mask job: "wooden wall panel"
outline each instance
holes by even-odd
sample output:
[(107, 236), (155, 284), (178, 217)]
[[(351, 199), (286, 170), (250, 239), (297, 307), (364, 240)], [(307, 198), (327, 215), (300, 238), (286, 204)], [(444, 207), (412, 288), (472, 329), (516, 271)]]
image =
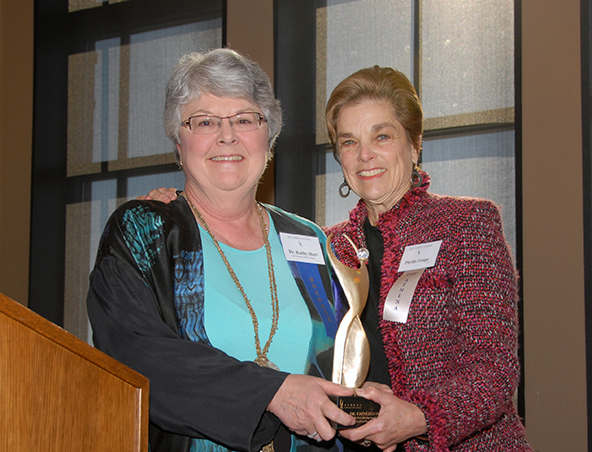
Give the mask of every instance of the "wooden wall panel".
[(522, 78), (522, 156), (523, 234), (524, 354), (525, 420), (529, 441), (535, 450), (544, 452), (589, 450), (587, 434), (586, 365), (583, 218), (580, 17), (580, 0), (521, 0)]

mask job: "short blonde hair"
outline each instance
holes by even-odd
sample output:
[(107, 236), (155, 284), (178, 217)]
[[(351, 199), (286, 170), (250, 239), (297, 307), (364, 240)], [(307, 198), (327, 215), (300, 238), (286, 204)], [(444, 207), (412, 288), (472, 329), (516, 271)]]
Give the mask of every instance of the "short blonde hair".
[(368, 100), (385, 101), (393, 108), (395, 116), (403, 126), (408, 139), (415, 149), (420, 150), (423, 130), (423, 111), (415, 89), (409, 80), (402, 72), (389, 68), (375, 66), (357, 71), (339, 83), (332, 93), (327, 103), (325, 115), (327, 129), (335, 158), (339, 161), (336, 139), (337, 133), (337, 123), (341, 109)]

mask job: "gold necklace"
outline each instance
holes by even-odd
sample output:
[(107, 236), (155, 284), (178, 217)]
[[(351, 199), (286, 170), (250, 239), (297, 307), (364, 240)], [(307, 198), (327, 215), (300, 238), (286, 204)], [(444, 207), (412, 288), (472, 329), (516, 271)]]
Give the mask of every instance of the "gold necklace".
[(236, 275), (219, 244), (203, 217), (193, 204), (188, 197), (184, 195), (195, 215), (211, 238), (221, 257), (230, 275), (241, 294), (245, 302), (252, 320), (255, 334), (254, 333), (257, 358), (253, 361), (263, 367), (267, 367), (279, 370), (278, 366), (276, 365), (267, 358), (267, 354), (274, 336), (277, 330), (279, 315), (279, 304), (277, 294), (277, 290), (270, 244), (267, 235), (267, 230), (259, 203), (256, 204), (265, 245), (268, 265), (268, 273), (269, 277), (272, 309), (272, 324), (269, 337), (263, 349), (261, 349), (259, 334), (259, 323), (254, 309)]

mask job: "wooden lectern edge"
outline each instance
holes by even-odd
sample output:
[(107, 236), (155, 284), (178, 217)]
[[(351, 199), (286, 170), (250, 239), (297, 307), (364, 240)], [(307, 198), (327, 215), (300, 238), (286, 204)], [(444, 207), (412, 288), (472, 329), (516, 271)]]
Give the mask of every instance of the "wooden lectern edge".
[[(6, 316), (14, 323), (19, 324), (40, 336), (58, 347), (62, 347), (66, 352), (86, 361), (107, 374), (111, 375), (123, 383), (129, 385), (135, 394), (135, 418), (141, 421), (134, 424), (133, 439), (133, 451), (144, 451), (148, 449), (148, 433), (149, 379), (90, 345), (26, 307), (0, 293), (0, 316)], [(29, 436), (23, 436), (21, 430), (11, 428), (10, 434), (0, 438), (0, 450), (9, 443), (18, 445), (33, 444), (41, 438), (45, 441), (50, 438), (60, 444), (65, 440), (68, 444), (69, 450), (81, 450), (78, 446), (85, 444), (84, 451), (105, 450), (103, 446), (110, 444), (109, 441), (97, 443), (98, 447), (87, 448), (88, 444), (72, 435), (70, 431), (58, 422), (53, 422), (54, 418), (50, 417), (52, 421), (44, 425), (44, 429), (34, 432), (29, 432)], [(15, 420), (27, 412), (27, 405), (17, 404), (21, 410), (15, 414)], [(29, 447), (22, 450), (34, 450)], [(63, 430), (56, 431), (56, 427)]]
[(9, 316), (14, 320), (52, 340), (55, 343), (80, 356), (84, 356), (88, 360), (110, 374), (116, 375), (122, 380), (134, 387), (141, 389), (149, 389), (149, 382), (148, 378), (92, 346), (19, 303), (0, 293), (0, 312)]

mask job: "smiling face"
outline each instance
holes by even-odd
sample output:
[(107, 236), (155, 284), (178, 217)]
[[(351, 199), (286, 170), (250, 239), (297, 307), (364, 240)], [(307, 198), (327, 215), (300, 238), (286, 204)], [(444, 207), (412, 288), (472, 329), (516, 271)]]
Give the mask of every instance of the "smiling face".
[(366, 204), (370, 221), (375, 224), (379, 215), (393, 207), (411, 187), (410, 179), (414, 162), (418, 161), (419, 153), (410, 142), (403, 126), (397, 119), (392, 108), (387, 103), (374, 100), (368, 100), (341, 108), (336, 125), (336, 144), (345, 179), (352, 190), (362, 198)]
[[(237, 132), (232, 128), (228, 119), (223, 119), (218, 132), (202, 135), (193, 133), (185, 127), (181, 127), (177, 147), (187, 180), (186, 187), (188, 191), (205, 195), (211, 199), (238, 190), (237, 195), (256, 191), (257, 184), (267, 165), (268, 153), (268, 128), (265, 122), (258, 129), (245, 132)], [(261, 112), (260, 108), (247, 100), (235, 98), (222, 98), (206, 93), (186, 105), (182, 115), (183, 119), (200, 114), (208, 114), (224, 117), (247, 111)]]

